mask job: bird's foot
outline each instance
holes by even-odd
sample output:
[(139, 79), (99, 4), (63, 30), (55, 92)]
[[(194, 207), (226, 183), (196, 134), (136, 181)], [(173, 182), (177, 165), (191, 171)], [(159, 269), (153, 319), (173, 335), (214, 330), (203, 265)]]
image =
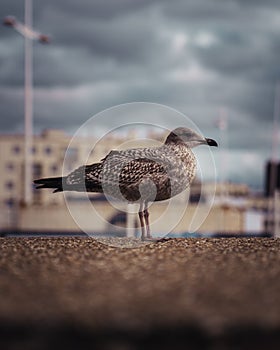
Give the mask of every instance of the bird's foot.
[(166, 242), (173, 239), (171, 238), (161, 237), (163, 238), (158, 238), (157, 240), (157, 244), (158, 243)]
[(166, 237), (158, 238), (150, 236), (146, 237), (142, 237), (142, 241), (147, 241), (154, 242), (156, 243), (165, 242), (171, 239), (172, 238), (164, 238)]

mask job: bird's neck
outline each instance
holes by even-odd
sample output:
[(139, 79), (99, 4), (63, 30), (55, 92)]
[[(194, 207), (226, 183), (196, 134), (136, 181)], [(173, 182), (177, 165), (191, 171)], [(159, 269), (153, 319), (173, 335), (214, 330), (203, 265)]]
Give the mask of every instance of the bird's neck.
[(168, 136), (165, 142), (165, 145), (181, 145), (185, 144), (181, 138), (177, 135), (175, 133), (171, 132)]

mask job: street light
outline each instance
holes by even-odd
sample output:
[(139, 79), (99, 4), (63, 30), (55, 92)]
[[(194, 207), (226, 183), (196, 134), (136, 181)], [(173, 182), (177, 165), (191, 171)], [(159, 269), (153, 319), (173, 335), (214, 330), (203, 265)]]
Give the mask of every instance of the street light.
[(33, 50), (32, 41), (36, 40), (42, 43), (49, 43), (50, 39), (48, 36), (36, 31), (32, 28), (32, 0), (25, 0), (25, 20), (24, 24), (20, 22), (13, 16), (8, 16), (4, 18), (3, 23), (5, 25), (13, 28), (25, 38), (25, 78), (24, 91), (25, 109), (24, 113), (25, 117), (25, 121), (24, 136), (25, 134), (24, 151), (25, 158), (24, 167), (24, 196), (23, 201), (24, 205), (30, 205), (32, 202), (32, 190), (31, 186), (32, 180), (32, 157), (31, 153), (33, 129)]
[(3, 23), (5, 26), (12, 27), (17, 31), (23, 36), (28, 38), (28, 39), (41, 41), (39, 42), (43, 43), (49, 43), (50, 41), (50, 37), (34, 30), (30, 26), (25, 23), (26, 24), (23, 24), (17, 20), (14, 16), (8, 16), (4, 18)]

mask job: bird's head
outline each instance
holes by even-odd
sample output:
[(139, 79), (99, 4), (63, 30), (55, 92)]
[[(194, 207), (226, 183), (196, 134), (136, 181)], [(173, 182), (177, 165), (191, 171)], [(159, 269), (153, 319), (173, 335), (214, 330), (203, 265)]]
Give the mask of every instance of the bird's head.
[(165, 142), (165, 144), (169, 144), (174, 143), (176, 144), (183, 143), (189, 147), (192, 148), (197, 146), (203, 144), (210, 146), (214, 146), (217, 147), (218, 145), (216, 141), (212, 139), (208, 138), (204, 138), (204, 137), (198, 134), (191, 129), (184, 127), (179, 127), (170, 132)]

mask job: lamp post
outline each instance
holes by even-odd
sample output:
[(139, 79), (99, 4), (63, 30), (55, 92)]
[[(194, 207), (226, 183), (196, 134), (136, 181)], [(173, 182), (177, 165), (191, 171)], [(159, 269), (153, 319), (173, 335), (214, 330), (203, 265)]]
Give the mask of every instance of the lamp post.
[(25, 40), (25, 62), (24, 67), (25, 73), (24, 96), (25, 105), (24, 110), (25, 119), (24, 136), (24, 195), (23, 202), (26, 206), (31, 204), (33, 195), (32, 194), (32, 156), (31, 151), (32, 147), (33, 123), (33, 48), (32, 41), (36, 40), (42, 43), (49, 43), (50, 40), (48, 36), (38, 32), (33, 29), (32, 16), (32, 0), (25, 0), (25, 20), (24, 24), (18, 21), (15, 17), (9, 16), (4, 18), (3, 23), (5, 25), (13, 28), (23, 36)]
[(280, 236), (280, 192), (278, 179), (280, 175), (279, 172), (279, 162), (278, 158), (279, 144), (279, 126), (280, 104), (280, 82), (278, 81), (275, 88), (274, 114), (273, 119), (273, 133), (272, 156), (272, 160), (270, 184), (270, 188), (272, 188), (272, 194), (274, 195), (273, 208), (273, 236), (279, 238)]

